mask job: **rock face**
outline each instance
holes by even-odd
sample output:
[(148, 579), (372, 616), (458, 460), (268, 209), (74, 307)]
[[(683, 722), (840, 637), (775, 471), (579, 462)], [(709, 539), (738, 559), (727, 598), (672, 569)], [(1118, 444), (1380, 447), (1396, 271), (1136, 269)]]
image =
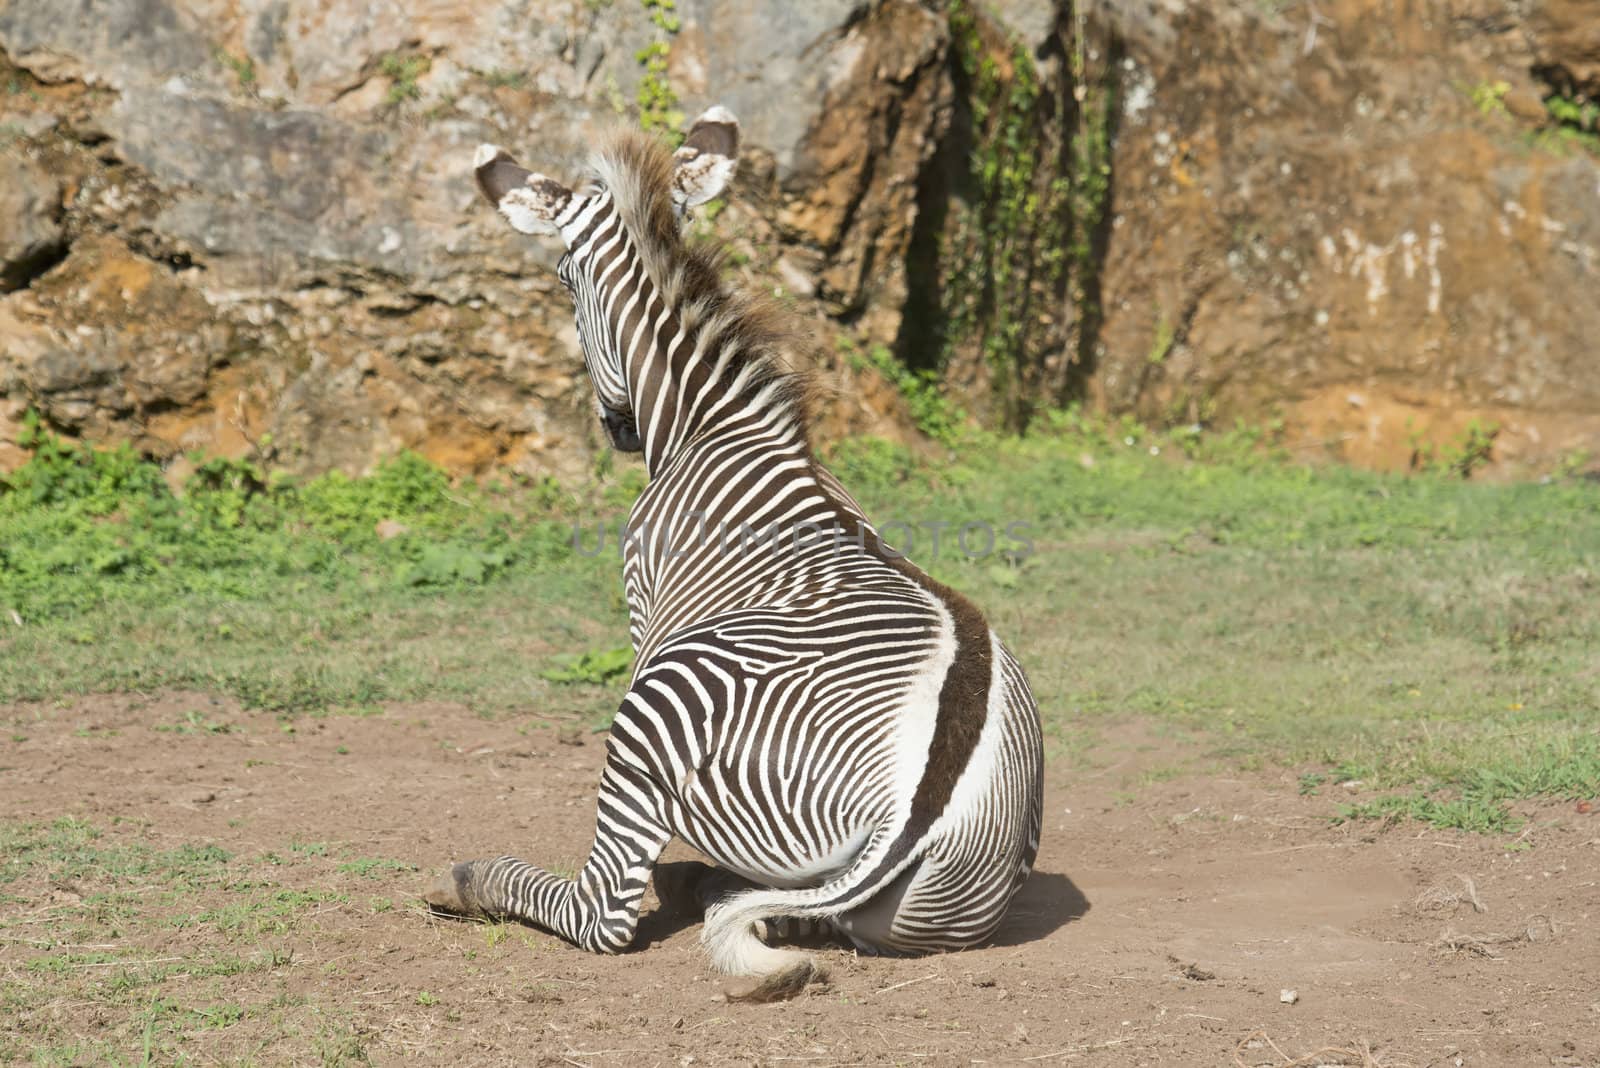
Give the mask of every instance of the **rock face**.
[(1593, 92), (1600, 8), (1571, 0), (1527, 4), (1522, 18), (1502, 4), (1466, 0), (1377, 7), (1361, 0), (1298, 6), (1107, 2), (1099, 12), (1126, 41), (1127, 66), (1116, 161), (1115, 220), (1103, 277), (1107, 306), (1091, 390), (1104, 406), (1180, 421), (1277, 412), (1299, 445), (1366, 463), (1402, 466), (1419, 447), (1451, 448), (1473, 423), (1498, 426), (1494, 456), (1516, 468), (1600, 443), (1600, 138), (1557, 136), (1541, 99), (1561, 89)]
[[(904, 433), (893, 391), (837, 353), (834, 335), (888, 345), (915, 366), (942, 365), (975, 412), (1024, 418), (1030, 405), (986, 403), (998, 389), (1180, 422), (1281, 417), (1294, 440), (1359, 461), (1401, 465), (1426, 440), (1449, 445), (1474, 421), (1498, 424), (1494, 456), (1510, 469), (1542, 469), (1576, 448), (1600, 446), (1600, 163), (1581, 107), (1600, 97), (1600, 11), (1584, 0), (1266, 3), (1256, 0), (1012, 0), (994, 5), (878, 0), (679, 0), (675, 8), (629, 0), (427, 0), (15, 0), (0, 7), (0, 471), (23, 459), (12, 443), (30, 406), (62, 433), (129, 442), (158, 457), (198, 448), (301, 470), (359, 469), (411, 447), (455, 470), (577, 475), (601, 449), (552, 249), (508, 232), (477, 203), (469, 174), (473, 145), (495, 140), (554, 174), (574, 174), (597, 127), (636, 120), (638, 101), (690, 114), (719, 101), (740, 114), (749, 147), (730, 207), (696, 229), (732, 245), (734, 271), (791, 303), (834, 390), (823, 432)], [(1086, 116), (1102, 114), (1115, 151), (1100, 162)], [(994, 355), (1017, 337), (1027, 359), (1012, 368)], [(991, 209), (1010, 195), (1024, 222)]]
[[(849, 202), (820, 237), (781, 242), (778, 218), (792, 210), (803, 220), (782, 231), (802, 235), (816, 165), (808, 140), (815, 115), (771, 90), (777, 77), (794, 76), (819, 95), (837, 83), (877, 94), (851, 107), (886, 109), (918, 72), (896, 66), (879, 92), (873, 42), (929, 15), (911, 3), (892, 4), (857, 28), (848, 7), (700, 3), (671, 35), (636, 4), (557, 3), (173, 2), (158, 0), (85, 0), (69, 18), (54, 0), (23, 0), (0, 8), (0, 291), (0, 470), (21, 460), (13, 443), (23, 411), (34, 406), (58, 430), (96, 440), (128, 440), (157, 457), (192, 449), (254, 456), (295, 470), (362, 469), (404, 447), (461, 471), (504, 466), (529, 474), (583, 472), (600, 449), (566, 299), (554, 277), (555, 250), (511, 233), (479, 203), (469, 173), (474, 146), (496, 140), (559, 174), (578, 170), (593, 130), (624, 121), (644, 71), (635, 55), (650, 40), (672, 39), (673, 76), (690, 104), (730, 98), (754, 136), (746, 187), (713, 236), (732, 240), (752, 282), (780, 279), (807, 299), (826, 270), (844, 270), (840, 299), (866, 305), (871, 284), (849, 266), (872, 257), (888, 212), (903, 244), (907, 206), (885, 190), (914, 180), (924, 114), (906, 129), (903, 174), (851, 179)], [(845, 369), (827, 425), (899, 432), (882, 383), (854, 386)], [(914, 44), (905, 63), (938, 64), (938, 39)], [(758, 27), (767, 51), (739, 51), (736, 36)], [(901, 249), (881, 257), (891, 273)]]
[(63, 243), (63, 232), (59, 221), (61, 184), (35, 163), (19, 156), (0, 156), (0, 217), (6, 229), (0, 232), (0, 292), (9, 292), (21, 288), (59, 257)]

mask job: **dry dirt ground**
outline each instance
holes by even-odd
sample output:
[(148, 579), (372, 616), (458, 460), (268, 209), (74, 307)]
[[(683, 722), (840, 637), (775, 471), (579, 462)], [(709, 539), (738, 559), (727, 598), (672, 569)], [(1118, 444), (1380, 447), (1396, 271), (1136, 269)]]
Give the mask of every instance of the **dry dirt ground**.
[[(51, 877), (48, 863), (27, 866), (0, 890), (0, 967), (10, 1008), (0, 1030), (15, 1054), (90, 1062), (119, 1047), (130, 1062), (546, 1064), (601, 1065), (1065, 1063), (1087, 1065), (1600, 1065), (1600, 820), (1569, 804), (1530, 806), (1521, 838), (1474, 836), (1411, 825), (1332, 825), (1333, 797), (1300, 797), (1294, 774), (1203, 771), (1196, 744), (1147, 723), (1108, 724), (1088, 766), (1061, 760), (1049, 770), (1044, 841), (1037, 868), (994, 946), (921, 960), (859, 959), (841, 950), (822, 950), (833, 981), (785, 1005), (726, 1005), (698, 949), (696, 918), (646, 913), (633, 953), (592, 957), (531, 929), (432, 919), (414, 896), (449, 860), (510, 851), (570, 871), (587, 850), (603, 736), (483, 719), (453, 706), (394, 706), (372, 716), (278, 721), (199, 694), (147, 698), (115, 696), (50, 705), (0, 706), (0, 824), (13, 828), (76, 816), (101, 831), (96, 847), (218, 845), (229, 857), (213, 877), (172, 896), (155, 875)], [(96, 946), (116, 960), (164, 961), (161, 982), (141, 991), (139, 970), (81, 955)], [(228, 903), (276, 902), (253, 922), (225, 922)], [(254, 964), (238, 970), (197, 966), (225, 952)], [(107, 914), (104, 893), (121, 888), (134, 904)]]

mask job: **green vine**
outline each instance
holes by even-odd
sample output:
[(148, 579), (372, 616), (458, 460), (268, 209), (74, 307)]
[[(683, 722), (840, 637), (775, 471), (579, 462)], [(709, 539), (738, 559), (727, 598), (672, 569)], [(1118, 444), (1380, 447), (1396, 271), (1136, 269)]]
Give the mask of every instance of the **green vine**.
[(1098, 269), (1096, 241), (1109, 191), (1113, 72), (1108, 70), (1096, 85), (1085, 58), (1081, 20), (1071, 37), (1069, 70), (1046, 83), (1025, 44), (1015, 39), (998, 47), (988, 43), (971, 0), (952, 0), (947, 11), (958, 82), (971, 114), (973, 146), (967, 163), (972, 195), (957, 205), (941, 251), (944, 323), (943, 364), (961, 352), (975, 352), (988, 371), (997, 420), (1009, 429), (1024, 430), (1034, 411), (1062, 399), (1060, 359), (1072, 327), (1059, 313), (1070, 300), (1079, 330), (1098, 317), (1092, 282)]
[(676, 0), (642, 0), (643, 6), (657, 32), (656, 38), (636, 52), (636, 59), (644, 68), (636, 95), (641, 129), (664, 134), (669, 140), (680, 141), (682, 136), (679, 131), (684, 119), (677, 95), (668, 78), (671, 40), (681, 29), (681, 21), (676, 12)]
[(1600, 101), (1586, 100), (1576, 94), (1554, 92), (1543, 100), (1550, 123), (1545, 132), (1547, 139), (1559, 144), (1576, 144), (1596, 154), (1600, 154)]
[[(1081, 87), (1082, 94), (1074, 140), (1073, 164), (1070, 182), (1072, 192), (1074, 225), (1070, 253), (1076, 266), (1080, 282), (1089, 279), (1097, 269), (1092, 235), (1100, 229), (1110, 194), (1112, 171), (1112, 138), (1116, 105), (1116, 73), (1110, 63), (1097, 79), (1089, 71), (1085, 51), (1084, 33), (1080, 21), (1072, 53), (1072, 79), (1076, 94)], [(1098, 314), (1098, 309), (1083, 306), (1084, 295), (1080, 289), (1073, 296), (1081, 311)]]

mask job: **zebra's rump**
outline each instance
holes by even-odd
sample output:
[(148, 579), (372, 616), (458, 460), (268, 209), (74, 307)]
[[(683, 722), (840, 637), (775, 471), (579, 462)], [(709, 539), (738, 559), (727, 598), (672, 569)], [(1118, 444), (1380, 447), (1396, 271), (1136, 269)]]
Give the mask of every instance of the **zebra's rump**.
[(901, 708), (938, 648), (941, 622), (934, 608), (910, 591), (885, 590), (776, 609), (732, 611), (679, 631), (638, 671), (613, 725), (611, 746), (618, 757), (645, 769), (659, 786), (658, 817), (678, 835), (730, 869), (773, 885), (820, 882), (838, 863), (848, 864), (855, 843), (894, 812), (898, 782), (897, 745), (907, 728)]
[(992, 935), (1016, 892), (1030, 873), (1038, 848), (1042, 809), (1042, 740), (1037, 709), (1021, 669), (997, 638), (992, 638), (996, 673), (983, 735), (935, 827), (931, 830), (919, 873), (896, 908), (893, 927), (877, 936), (881, 944), (907, 951), (956, 949), (978, 944)]
[[(677, 835), (727, 868), (769, 886), (819, 886), (856, 862), (869, 839), (907, 826), (914, 798), (923, 795), (941, 704), (955, 658), (955, 623), (938, 601), (907, 585), (839, 594), (807, 604), (733, 611), (680, 630), (639, 670), (613, 726), (611, 746), (617, 757), (646, 771), (656, 785), (656, 816)], [(985, 706), (995, 706), (988, 692), (971, 695)]]

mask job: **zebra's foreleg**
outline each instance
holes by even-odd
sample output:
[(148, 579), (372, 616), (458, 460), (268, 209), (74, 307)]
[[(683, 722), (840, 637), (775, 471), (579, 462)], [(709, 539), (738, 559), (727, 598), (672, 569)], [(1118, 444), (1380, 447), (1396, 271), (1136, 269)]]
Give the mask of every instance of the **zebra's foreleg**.
[(600, 785), (595, 842), (587, 862), (574, 878), (567, 879), (510, 856), (457, 863), (425, 892), (424, 899), (434, 909), (451, 914), (522, 920), (546, 929), (593, 953), (619, 953), (631, 943), (637, 926), (640, 903), (653, 865), (671, 835), (643, 802), (651, 793), (647, 778), (609, 761)]

